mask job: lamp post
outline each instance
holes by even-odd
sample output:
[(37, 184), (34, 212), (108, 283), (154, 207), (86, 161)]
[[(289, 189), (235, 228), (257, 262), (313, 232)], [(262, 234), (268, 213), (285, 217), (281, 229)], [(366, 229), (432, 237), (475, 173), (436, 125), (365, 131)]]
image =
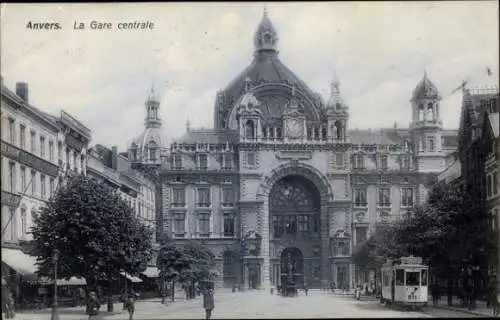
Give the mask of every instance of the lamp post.
[(52, 256), (54, 264), (54, 292), (52, 310), (51, 316), (51, 320), (59, 320), (58, 314), (57, 311), (58, 302), (57, 291), (57, 275), (58, 263), (59, 255), (60, 253), (58, 249), (54, 249), (53, 252), (53, 256)]

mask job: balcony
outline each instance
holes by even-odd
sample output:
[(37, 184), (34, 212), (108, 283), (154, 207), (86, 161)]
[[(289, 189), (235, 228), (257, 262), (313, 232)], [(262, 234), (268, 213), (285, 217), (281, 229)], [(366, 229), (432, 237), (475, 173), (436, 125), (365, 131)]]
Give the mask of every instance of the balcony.
[(208, 202), (199, 202), (195, 205), (197, 205), (197, 207), (206, 208), (210, 207), (212, 205)]
[(186, 203), (184, 202), (172, 202), (172, 207), (183, 208), (185, 207)]

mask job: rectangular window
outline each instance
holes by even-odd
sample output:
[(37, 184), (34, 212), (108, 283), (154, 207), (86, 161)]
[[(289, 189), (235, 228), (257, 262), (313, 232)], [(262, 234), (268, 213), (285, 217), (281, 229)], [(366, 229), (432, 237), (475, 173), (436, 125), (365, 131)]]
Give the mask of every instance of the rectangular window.
[(36, 133), (35, 131), (31, 131), (30, 134), (30, 141), (31, 153), (36, 153)]
[(433, 137), (427, 137), (428, 151), (433, 152), (435, 151), (435, 141)]
[(26, 147), (26, 129), (25, 125), (20, 124), (20, 147), (21, 149), (25, 149)]
[(207, 154), (199, 154), (198, 160), (199, 158), (198, 168), (201, 170), (206, 170), (208, 167), (208, 158)]
[(274, 238), (279, 238), (283, 237), (284, 233), (284, 218), (283, 216), (279, 216), (275, 215), (272, 217), (273, 227), (273, 234)]
[(176, 213), (174, 216), (174, 232), (176, 237), (184, 237), (185, 233), (185, 214), (183, 213)]
[(34, 196), (36, 195), (36, 172), (37, 171), (33, 170), (31, 172), (30, 183), (31, 181), (31, 195)]
[(223, 232), (225, 237), (234, 237), (235, 233), (235, 223), (234, 214), (230, 213), (232, 214), (224, 214), (224, 219), (223, 224), (224, 222), (224, 227)]
[(487, 196), (490, 197), (492, 196), (492, 177), (493, 176), (489, 175), (487, 177)]
[(492, 177), (493, 183), (493, 195), (496, 195), (498, 191), (498, 185), (497, 174), (495, 171), (493, 174), (493, 179)]
[(44, 199), (46, 198), (46, 186), (45, 175), (42, 175), (41, 173), (40, 177), (41, 187), (41, 198)]
[(40, 137), (40, 155), (43, 159), (45, 156), (45, 137), (41, 136)]
[(389, 169), (388, 168), (388, 157), (387, 155), (384, 155), (380, 156), (380, 169), (385, 170)]
[(186, 206), (185, 205), (185, 188), (174, 188), (173, 191), (173, 206), (182, 207)]
[(307, 233), (309, 230), (309, 216), (307, 215), (301, 215), (298, 217), (299, 221), (298, 219), (299, 232), (303, 233)]
[(409, 169), (410, 167), (410, 160), (409, 156), (405, 155), (402, 158), (402, 168), (405, 169)]
[(198, 188), (197, 193), (198, 197), (197, 202), (198, 207), (209, 207), (211, 203), (210, 198), (210, 189), (208, 188)]
[(335, 163), (337, 167), (343, 167), (344, 165), (344, 153), (340, 152), (339, 152), (335, 154)]
[(54, 178), (50, 178), (49, 183), (50, 193), (50, 197), (52, 197), (54, 193), (55, 183)]
[(288, 235), (295, 235), (297, 232), (297, 223), (296, 216), (294, 215), (286, 215), (285, 218), (285, 233)]
[(15, 120), (13, 118), (9, 118), (9, 140), (11, 144), (15, 145)]
[(54, 161), (54, 144), (52, 140), (50, 140), (49, 143), (49, 161)]
[(335, 247), (336, 248), (335, 253), (336, 256), (349, 256), (349, 243), (345, 241), (337, 241)]
[(364, 161), (364, 156), (361, 154), (356, 154), (354, 155), (353, 156), (353, 165), (355, 169), (364, 169), (365, 166)]
[(428, 275), (428, 271), (426, 270), (421, 270), (421, 285), (423, 286), (427, 286), (428, 280), (427, 282)]
[(73, 152), (73, 170), (75, 170), (76, 172), (77, 168), (77, 162), (78, 164), (77, 158), (77, 154), (76, 150), (74, 151)]
[(311, 223), (311, 231), (314, 233), (319, 233), (320, 231), (320, 222), (319, 215), (314, 215), (310, 217)]
[(173, 159), (173, 169), (176, 170), (181, 170), (182, 168), (182, 156), (179, 154), (174, 154)]
[(198, 232), (199, 230), (199, 236), (202, 237), (209, 237), (210, 233), (210, 214), (206, 213), (200, 213), (198, 219), (199, 227)]
[(312, 140), (312, 129), (313, 128), (309, 127), (307, 129), (307, 140)]
[(230, 207), (234, 206), (234, 190), (231, 188), (224, 188), (222, 194), (222, 205), (226, 207)]
[(247, 155), (247, 165), (252, 166), (254, 166), (256, 161), (255, 160), (255, 153), (251, 152), (248, 152)]
[(69, 168), (70, 158), (70, 152), (69, 148), (66, 148), (65, 153), (66, 158), (65, 161), (66, 159), (66, 164), (67, 168)]
[(390, 191), (391, 191), (389, 187), (379, 187), (378, 190), (378, 206), (383, 207), (389, 207), (391, 206)]
[(406, 285), (409, 286), (419, 286), (420, 284), (420, 272), (406, 272), (405, 277), (406, 275)]
[(26, 192), (26, 167), (21, 167), (21, 173), (20, 171), (21, 177), (21, 192), (24, 193)]
[(15, 163), (13, 162), (9, 162), (9, 192), (14, 193), (16, 192), (16, 180)]
[(357, 227), (355, 228), (356, 236), (356, 245), (365, 242), (367, 238), (367, 227)]
[(403, 284), (404, 286), (404, 270), (400, 269), (397, 269), (396, 272), (396, 285), (402, 286)]
[(354, 189), (354, 205), (357, 207), (366, 207), (367, 205), (367, 192), (366, 188), (358, 188)]
[(276, 139), (278, 139), (278, 140), (282, 138), (282, 131), (281, 127), (277, 127), (276, 130)]
[(59, 140), (58, 144), (58, 148), (57, 151), (58, 161), (62, 161), (62, 144)]
[(402, 195), (401, 206), (406, 207), (414, 206), (413, 205), (413, 188), (409, 187), (403, 187), (401, 190)]
[(225, 155), (224, 156), (224, 160), (223, 169), (227, 170), (231, 170), (233, 166), (233, 158), (231, 154), (227, 154)]

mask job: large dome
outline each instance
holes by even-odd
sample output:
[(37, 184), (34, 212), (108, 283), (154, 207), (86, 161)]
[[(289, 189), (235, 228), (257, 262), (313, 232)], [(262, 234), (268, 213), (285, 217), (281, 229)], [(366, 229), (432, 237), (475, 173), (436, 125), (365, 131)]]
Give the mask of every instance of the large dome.
[[(224, 128), (228, 125), (231, 112), (237, 102), (245, 92), (245, 81), (249, 78), (253, 88), (259, 88), (260, 93), (256, 92), (256, 96), (262, 103), (263, 111), (263, 117), (275, 117), (280, 116), (281, 110), (284, 106), (277, 100), (290, 100), (290, 87), (294, 85), (305, 109), (316, 109), (308, 112), (314, 118), (318, 118), (321, 101), (320, 95), (314, 92), (298, 77), (280, 61), (276, 47), (278, 38), (275, 30), (265, 12), (262, 22), (259, 25), (254, 38), (255, 51), (253, 60), (249, 66), (242, 72), (223, 90), (218, 95), (215, 108), (215, 128)], [(266, 98), (274, 95), (269, 91), (272, 87), (276, 90), (281, 92), (282, 99), (266, 102)], [(267, 90), (262, 88), (267, 86)], [(256, 39), (262, 39), (260, 42)], [(270, 110), (274, 108), (277, 110)]]

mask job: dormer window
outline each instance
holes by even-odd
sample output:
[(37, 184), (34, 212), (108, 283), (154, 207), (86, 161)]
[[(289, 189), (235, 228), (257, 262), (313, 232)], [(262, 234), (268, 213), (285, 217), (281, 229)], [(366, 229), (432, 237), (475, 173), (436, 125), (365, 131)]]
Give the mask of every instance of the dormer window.
[(272, 42), (272, 38), (271, 34), (267, 33), (265, 34), (264, 35), (264, 43), (267, 44), (271, 44)]
[(182, 169), (182, 158), (181, 154), (174, 154), (173, 157), (173, 168), (174, 170), (178, 170)]
[(252, 120), (248, 120), (245, 125), (245, 135), (246, 139), (253, 140), (255, 137), (254, 127), (254, 123)]
[(207, 154), (199, 154), (198, 157), (198, 169), (203, 170), (207, 170), (208, 166), (208, 158)]
[(156, 142), (152, 141), (150, 141), (148, 146), (149, 152), (149, 160), (152, 161), (156, 161), (157, 159), (157, 150), (158, 148)]

